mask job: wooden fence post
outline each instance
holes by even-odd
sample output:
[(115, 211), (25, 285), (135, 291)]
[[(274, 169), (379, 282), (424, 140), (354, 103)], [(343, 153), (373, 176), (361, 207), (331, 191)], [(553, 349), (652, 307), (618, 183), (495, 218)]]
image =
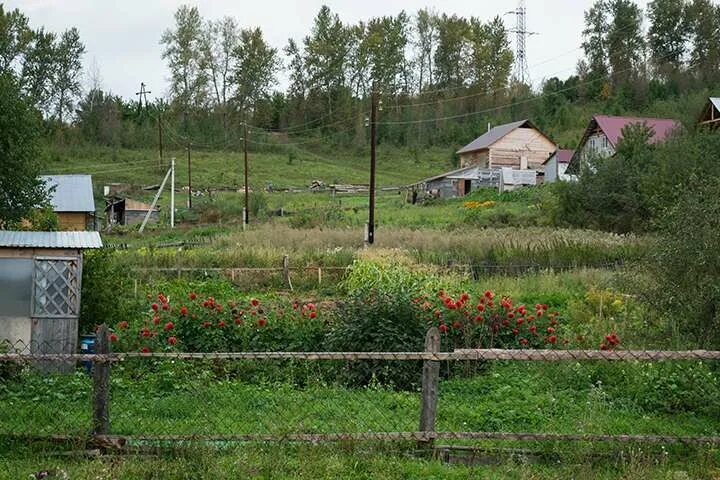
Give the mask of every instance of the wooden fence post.
[(292, 290), (293, 292), (293, 288), (290, 277), (289, 262), (289, 255), (284, 255), (283, 258), (283, 274), (285, 283), (287, 283), (291, 292)]
[[(109, 406), (109, 386), (110, 362), (104, 360), (100, 361), (96, 360), (93, 363), (93, 435), (105, 435), (109, 433), (110, 429)], [(106, 355), (110, 353), (109, 336), (108, 328), (106, 324), (102, 324), (97, 331), (95, 349), (96, 353)]]
[[(425, 360), (423, 363), (422, 386), (422, 394), (419, 431), (424, 434), (424, 439), (419, 442), (420, 447), (428, 447), (432, 446), (434, 440), (432, 435), (435, 431), (436, 412), (437, 406), (440, 365), (440, 362), (435, 360)], [(435, 327), (431, 327), (426, 334), (425, 345), (425, 351), (428, 353), (438, 353), (440, 350), (440, 331)]]
[(317, 275), (318, 281), (318, 286), (321, 286), (322, 282), (322, 268), (320, 267), (318, 267)]

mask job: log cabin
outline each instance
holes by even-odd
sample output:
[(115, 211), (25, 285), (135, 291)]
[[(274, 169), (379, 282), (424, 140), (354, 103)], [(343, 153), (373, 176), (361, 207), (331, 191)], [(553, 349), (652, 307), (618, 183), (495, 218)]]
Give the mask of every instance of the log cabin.
[(41, 176), (40, 179), (45, 182), (45, 186), (48, 192), (53, 210), (58, 216), (60, 230), (67, 231), (84, 231), (96, 229), (95, 218), (95, 207), (91, 175), (75, 174), (69, 175), (49, 175)]

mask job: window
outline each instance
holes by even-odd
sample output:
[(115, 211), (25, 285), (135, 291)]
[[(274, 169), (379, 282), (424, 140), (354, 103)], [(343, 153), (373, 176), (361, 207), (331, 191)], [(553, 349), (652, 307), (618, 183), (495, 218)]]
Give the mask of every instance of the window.
[(66, 318), (79, 316), (80, 300), (80, 283), (81, 275), (79, 258), (36, 258), (34, 271), (33, 288), (32, 317)]
[(0, 316), (15, 317), (29, 317), (30, 313), (33, 267), (33, 260), (30, 258), (0, 258)]

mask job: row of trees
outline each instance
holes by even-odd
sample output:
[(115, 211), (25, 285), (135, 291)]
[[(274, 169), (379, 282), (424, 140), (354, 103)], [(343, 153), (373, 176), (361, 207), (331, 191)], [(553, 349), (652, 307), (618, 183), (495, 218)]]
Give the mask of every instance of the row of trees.
[(82, 56), (85, 52), (85, 45), (81, 42), (78, 30), (74, 27), (59, 34), (47, 31), (43, 28), (30, 29), (28, 17), (17, 9), (8, 12), (0, 3), (0, 74), (9, 74), (16, 78), (23, 93), (31, 98), (37, 108), (48, 118), (55, 119), (61, 123), (72, 118), (76, 101), (81, 93)]

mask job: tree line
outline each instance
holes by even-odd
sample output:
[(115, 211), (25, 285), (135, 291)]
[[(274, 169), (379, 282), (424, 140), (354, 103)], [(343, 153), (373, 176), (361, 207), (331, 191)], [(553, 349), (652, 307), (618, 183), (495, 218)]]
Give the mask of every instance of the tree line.
[[(652, 0), (644, 11), (631, 0), (597, 0), (584, 14), (584, 30), (580, 45), (582, 56), (574, 73), (565, 78), (548, 78), (536, 90), (512, 77), (513, 57), (508, 30), (500, 16), (487, 21), (447, 14), (428, 9), (348, 23), (326, 6), (319, 10), (307, 35), (281, 45), (271, 46), (258, 27), (241, 27), (235, 18), (205, 19), (197, 7), (181, 6), (159, 40), (170, 75), (169, 96), (140, 107), (135, 100), (120, 98), (94, 84), (80, 96), (79, 75), (84, 49), (75, 28), (59, 35), (27, 29), (27, 18), (17, 10), (0, 14), (0, 35), (13, 41), (3, 41), (3, 58), (8, 58), (47, 118), (68, 122), (82, 140), (108, 145), (151, 146), (157, 142), (157, 125), (162, 117), (167, 142), (204, 148), (238, 148), (245, 121), (250, 125), (251, 148), (270, 148), (273, 144), (300, 145), (326, 144), (364, 147), (367, 143), (367, 116), (370, 92), (376, 87), (382, 100), (380, 141), (414, 147), (433, 145), (457, 146), (482, 133), (487, 126), (528, 117), (566, 144), (586, 120), (582, 115), (588, 108), (613, 113), (641, 113), (661, 102), (713, 87), (720, 78), (720, 8), (708, 0)], [(32, 72), (44, 69), (58, 73), (33, 78)], [(288, 88), (280, 92), (278, 78), (284, 73)], [(34, 78), (43, 78), (45, 87), (37, 87)], [(53, 58), (36, 67), (37, 58)]]

